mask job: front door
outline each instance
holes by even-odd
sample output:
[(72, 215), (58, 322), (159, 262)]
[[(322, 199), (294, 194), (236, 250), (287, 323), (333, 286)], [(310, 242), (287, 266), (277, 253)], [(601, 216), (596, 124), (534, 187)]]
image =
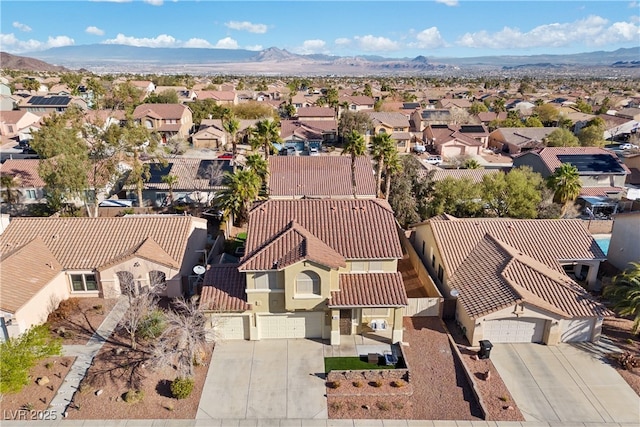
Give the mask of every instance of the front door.
[(352, 309), (344, 309), (340, 311), (340, 335), (351, 335), (352, 331), (352, 319), (351, 321), (352, 313)]

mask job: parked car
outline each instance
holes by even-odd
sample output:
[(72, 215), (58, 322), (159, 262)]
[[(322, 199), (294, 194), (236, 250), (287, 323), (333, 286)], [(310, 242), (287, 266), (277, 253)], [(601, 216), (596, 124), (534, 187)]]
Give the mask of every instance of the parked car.
[(639, 147), (639, 146), (634, 144), (628, 143), (624, 143), (619, 146), (619, 149), (624, 150), (638, 149)]
[(424, 145), (420, 145), (416, 144), (413, 148), (413, 151), (416, 153), (424, 153), (426, 152), (426, 148)]
[(436, 165), (440, 165), (443, 161), (440, 155), (432, 155), (428, 157), (424, 160), (424, 161), (429, 164)]
[(315, 156), (319, 155), (319, 152), (317, 147), (310, 147), (309, 150), (309, 155), (311, 156)]

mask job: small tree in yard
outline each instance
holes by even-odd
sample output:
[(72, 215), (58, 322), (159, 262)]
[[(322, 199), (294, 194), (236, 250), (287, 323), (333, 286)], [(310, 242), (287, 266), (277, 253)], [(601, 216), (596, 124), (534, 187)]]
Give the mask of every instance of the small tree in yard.
[(154, 349), (153, 360), (155, 366), (173, 365), (177, 367), (178, 376), (184, 378), (192, 378), (194, 374), (194, 365), (201, 363), (207, 344), (206, 314), (198, 306), (194, 300), (175, 299), (174, 308), (166, 313), (166, 327), (157, 342)]
[(121, 326), (126, 332), (130, 339), (130, 345), (133, 350), (137, 350), (138, 335), (141, 328), (148, 319), (151, 314), (156, 310), (158, 298), (156, 293), (156, 289), (152, 288), (139, 291), (136, 286), (132, 276), (126, 275), (119, 275), (119, 280), (123, 283), (129, 302), (129, 307), (122, 320)]
[(39, 325), (33, 327), (18, 337), (10, 339), (0, 344), (0, 396), (9, 393), (15, 393), (20, 391), (23, 387), (29, 383), (29, 372), (39, 360), (56, 355), (60, 355), (62, 349), (60, 339), (51, 337), (48, 325)]
[(633, 316), (634, 323), (632, 331), (637, 335), (640, 331), (640, 262), (631, 262), (630, 267), (623, 272), (613, 278), (612, 284), (608, 286), (604, 289), (604, 295), (611, 303), (615, 311), (623, 316)]

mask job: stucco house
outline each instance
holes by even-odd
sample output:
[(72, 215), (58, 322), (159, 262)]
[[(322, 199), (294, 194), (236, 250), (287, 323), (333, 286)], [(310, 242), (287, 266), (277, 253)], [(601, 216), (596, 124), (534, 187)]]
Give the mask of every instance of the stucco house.
[(212, 266), (206, 273), (200, 301), (215, 316), (221, 316), (222, 321), (217, 323), (218, 332), (226, 339), (313, 338), (330, 339), (331, 345), (339, 345), (341, 336), (383, 329), (392, 331), (392, 342), (402, 341), (402, 314), (408, 300), (401, 274), (396, 267), (403, 255), (392, 210), (386, 201), (378, 199), (323, 199), (271, 200), (253, 206), (249, 216), (245, 256), (235, 265)]
[(10, 138), (18, 137), (21, 140), (28, 140), (32, 131), (38, 128), (41, 117), (28, 111), (14, 110), (16, 111), (4, 111), (0, 112), (0, 135)]
[(174, 298), (183, 294), (183, 282), (187, 280), (194, 266), (202, 262), (207, 238), (206, 221), (189, 216), (147, 215), (141, 216), (86, 218), (44, 218), (26, 217), (13, 219), (0, 238), (0, 261), (3, 273), (0, 278), (0, 319), (4, 338), (18, 335), (34, 325), (42, 323), (59, 302), (71, 297), (91, 297), (114, 298), (132, 289), (139, 289), (153, 285), (162, 285), (164, 295)]
[(486, 147), (489, 133), (487, 129), (484, 125), (456, 125), (434, 124), (426, 127), (423, 132), (423, 138), (427, 146), (439, 154), (446, 159), (450, 159), (457, 156), (472, 155), (480, 156)]
[(546, 145), (546, 137), (558, 128), (554, 127), (520, 127), (518, 128), (499, 128), (490, 133), (488, 140), (488, 146), (497, 150), (514, 155), (535, 149), (544, 148)]
[(402, 153), (410, 152), (411, 148), (410, 145), (412, 138), (412, 134), (408, 131), (410, 130), (409, 115), (398, 112), (369, 112), (368, 115), (370, 116), (373, 126), (372, 134), (367, 134), (365, 137), (367, 143), (370, 143), (373, 135), (384, 133), (389, 134), (396, 145), (397, 150)]
[(133, 111), (133, 118), (150, 130), (158, 132), (161, 136), (163, 142), (167, 142), (170, 139), (176, 137), (187, 138), (193, 125), (193, 119), (191, 110), (186, 106), (182, 104), (141, 104)]
[(79, 97), (50, 95), (36, 95), (23, 99), (18, 103), (18, 108), (41, 116), (53, 113), (62, 113), (72, 106), (76, 106), (83, 110), (87, 110), (88, 108), (87, 102), (83, 99)]
[(415, 225), (413, 245), (441, 291), (455, 306), (455, 317), (471, 345), (478, 345), (479, 339), (494, 342), (541, 342), (552, 345), (562, 342), (597, 341), (600, 335), (603, 317), (613, 314), (591, 296), (576, 280), (582, 278), (591, 289), (597, 286), (596, 279), (600, 263), (606, 257), (580, 220), (525, 220), (494, 218), (487, 219), (479, 218), (459, 219), (446, 214)]

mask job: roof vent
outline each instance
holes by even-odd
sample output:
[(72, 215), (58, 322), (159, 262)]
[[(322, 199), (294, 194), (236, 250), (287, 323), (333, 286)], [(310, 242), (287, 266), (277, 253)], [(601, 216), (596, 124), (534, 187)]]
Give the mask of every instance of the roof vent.
[(52, 237), (53, 240), (57, 240), (59, 236), (57, 235), (59, 234), (54, 234)]

